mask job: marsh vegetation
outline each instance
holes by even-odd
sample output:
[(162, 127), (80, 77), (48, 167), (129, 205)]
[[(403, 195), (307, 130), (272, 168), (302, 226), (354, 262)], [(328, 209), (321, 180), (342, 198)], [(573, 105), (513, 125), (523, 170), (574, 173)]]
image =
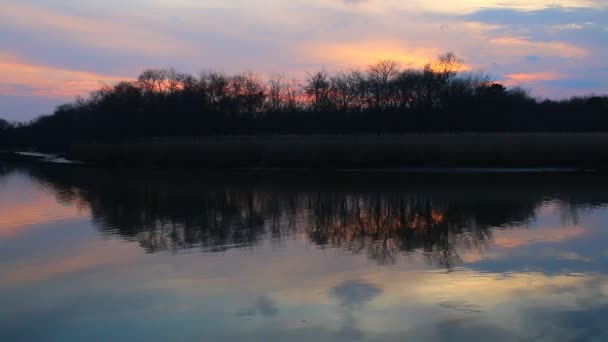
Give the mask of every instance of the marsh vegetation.
[(99, 142), (77, 143), (72, 146), (69, 155), (72, 159), (101, 164), (141, 166), (192, 166), (206, 168), (415, 168), (423, 167), (516, 168), (556, 168), (595, 169), (608, 167), (608, 134), (437, 134), (411, 135), (312, 135), (280, 136), (230, 136), (189, 139), (147, 140), (116, 143)]

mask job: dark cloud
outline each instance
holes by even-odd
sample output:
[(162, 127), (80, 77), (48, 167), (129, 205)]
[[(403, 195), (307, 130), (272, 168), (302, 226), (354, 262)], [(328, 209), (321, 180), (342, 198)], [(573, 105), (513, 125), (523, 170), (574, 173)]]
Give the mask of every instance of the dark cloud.
[[(584, 295), (578, 295), (575, 300), (576, 306), (566, 309), (557, 309), (554, 307), (539, 307), (531, 308), (521, 313), (528, 318), (524, 321), (528, 330), (537, 332), (537, 338), (549, 341), (608, 341), (608, 331), (606, 328), (606, 317), (608, 317), (608, 299), (603, 289), (605, 285), (605, 279), (596, 279), (586, 284)], [(575, 291), (578, 288), (572, 288), (571, 291)], [(554, 292), (561, 295), (561, 292)]]
[(277, 305), (272, 299), (267, 296), (259, 296), (253, 305), (241, 311), (236, 315), (241, 316), (254, 316), (259, 314), (265, 317), (271, 317), (277, 315), (279, 311)]
[(542, 10), (526, 11), (521, 11), (509, 9), (490, 9), (480, 10), (471, 14), (460, 17), (461, 19), (499, 26), (490, 29), (485, 33), (491, 37), (507, 36), (524, 37), (530, 41), (561, 42), (584, 47), (595, 55), (606, 55), (608, 52), (602, 43), (608, 39), (608, 31), (604, 25), (608, 22), (608, 9), (576, 8), (551, 7)]
[(376, 297), (382, 294), (383, 290), (379, 286), (365, 282), (355, 281), (347, 281), (338, 286), (334, 287), (332, 290), (333, 295), (340, 300), (342, 306), (350, 308), (358, 308), (371, 301)]
[(540, 56), (530, 55), (528, 56), (525, 57), (525, 59), (529, 62), (533, 62), (531, 63), (537, 62), (541, 60), (541, 58)]
[[(602, 77), (597, 78), (591, 75), (588, 77), (573, 77), (568, 79), (547, 81), (541, 82), (541, 86), (542, 85), (549, 87), (567, 88), (573, 90), (579, 90), (584, 91), (590, 93), (594, 92), (597, 94), (604, 94), (608, 93), (608, 82)], [(602, 74), (606, 76), (606, 73)]]
[(382, 294), (383, 290), (379, 286), (361, 281), (354, 280), (347, 281), (331, 289), (331, 294), (340, 301), (343, 322), (341, 329), (333, 336), (337, 339), (350, 341), (355, 340), (360, 340), (365, 337), (365, 333), (358, 327), (359, 323), (357, 318), (355, 312), (363, 309), (366, 304)]
[(480, 313), (481, 309), (475, 305), (467, 302), (459, 301), (444, 301), (439, 304), (439, 306), (443, 308), (461, 312), (466, 313)]

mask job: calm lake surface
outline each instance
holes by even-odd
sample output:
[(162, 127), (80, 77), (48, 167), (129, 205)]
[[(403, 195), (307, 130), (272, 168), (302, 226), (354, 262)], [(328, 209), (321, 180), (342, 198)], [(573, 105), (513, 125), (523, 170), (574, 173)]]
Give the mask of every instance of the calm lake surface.
[(371, 173), (365, 174), (258, 173), (210, 174), (192, 172), (130, 171), (55, 165), (0, 165), (0, 341), (170, 340), (181, 341), (588, 341), (608, 341), (608, 175), (590, 173), (514, 174), (445, 174), (415, 175)]

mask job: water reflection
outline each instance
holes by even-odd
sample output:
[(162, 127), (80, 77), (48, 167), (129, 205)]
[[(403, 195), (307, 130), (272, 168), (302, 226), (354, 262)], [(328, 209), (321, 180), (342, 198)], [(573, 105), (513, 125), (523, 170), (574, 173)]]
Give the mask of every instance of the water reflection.
[(234, 248), (251, 248), (267, 240), (281, 246), (287, 239), (303, 236), (320, 248), (333, 247), (357, 254), (363, 253), (380, 264), (395, 264), (399, 257), (418, 252), (434, 265), (451, 268), (463, 263), (462, 253), (482, 251), (493, 241), (497, 232), (508, 229), (527, 229), (540, 207), (554, 205), (561, 211), (562, 224), (576, 225), (580, 211), (600, 206), (608, 201), (608, 184), (601, 176), (592, 174), (514, 175), (453, 175), (449, 177), (404, 175), (348, 175), (318, 176), (290, 174), (234, 174), (230, 175), (154, 172), (105, 171), (88, 168), (70, 168), (50, 166), (27, 169), (29, 174), (36, 179), (61, 202), (88, 206), (97, 229), (106, 234), (117, 235), (129, 241), (136, 241), (149, 253), (195, 248), (210, 252), (224, 251)]
[(383, 341), (466, 341), (477, 340), (512, 341), (607, 340), (608, 332), (603, 325), (608, 306), (608, 239), (607, 182), (597, 174), (507, 175), (432, 175), (340, 174), (322, 176), (306, 174), (203, 174), (179, 172), (107, 170), (73, 167), (36, 166), (7, 169), (0, 177), (0, 231), (8, 221), (8, 233), (0, 236), (0, 341), (28, 340), (80, 341), (89, 340), (315, 341), (358, 340)]
[(239, 316), (254, 316), (259, 314), (265, 317), (271, 317), (277, 315), (279, 311), (276, 304), (274, 300), (273, 300), (267, 296), (263, 295), (258, 297), (253, 305), (243, 310), (238, 313)]
[(360, 339), (364, 336), (364, 332), (358, 328), (358, 321), (355, 315), (357, 311), (363, 310), (366, 304), (384, 292), (378, 285), (376, 285), (360, 281), (347, 281), (331, 289), (333, 295), (339, 300), (343, 318), (343, 324), (340, 330), (336, 335), (339, 339), (351, 340)]

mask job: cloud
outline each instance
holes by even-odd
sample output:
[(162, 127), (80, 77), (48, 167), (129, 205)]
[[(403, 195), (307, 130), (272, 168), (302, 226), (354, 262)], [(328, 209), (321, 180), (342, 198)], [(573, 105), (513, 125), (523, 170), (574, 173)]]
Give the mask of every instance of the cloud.
[(367, 66), (380, 60), (389, 59), (397, 61), (405, 67), (421, 67), (431, 61), (440, 53), (439, 49), (422, 50), (418, 49), (413, 49), (409, 50), (405, 47), (408, 45), (398, 41), (384, 40), (368, 40), (370, 41), (348, 42), (333, 42), (318, 44), (305, 45), (300, 48), (302, 53), (307, 53), (309, 57), (321, 64), (331, 64), (334, 68), (359, 67)]
[(505, 75), (505, 79), (503, 82), (508, 85), (521, 85), (527, 83), (552, 80), (557, 80), (565, 78), (565, 75), (557, 72), (538, 72), (536, 73), (521, 73), (511, 74)]
[(501, 231), (496, 232), (493, 240), (493, 244), (503, 248), (515, 248), (524, 246), (535, 243), (558, 243), (572, 240), (583, 236), (588, 233), (584, 227), (578, 226), (567, 226), (563, 227), (544, 227), (541, 229), (529, 229), (515, 230), (507, 232)]
[(376, 297), (381, 295), (384, 291), (379, 286), (365, 282), (353, 280), (354, 281), (347, 281), (333, 288), (332, 293), (335, 297), (339, 299), (342, 307), (353, 308), (358, 308), (373, 300)]
[(473, 21), (505, 25), (520, 26), (546, 26), (551, 27), (555, 25), (565, 26), (567, 28), (580, 28), (582, 24), (604, 22), (608, 13), (608, 9), (604, 8), (584, 7), (563, 7), (551, 6), (527, 11), (505, 8), (485, 9), (481, 9), (469, 14), (463, 16), (464, 19)]
[(112, 17), (84, 15), (80, 13), (76, 14), (64, 11), (49, 9), (42, 6), (33, 6), (21, 3), (10, 2), (2, 5), (3, 10), (0, 14), (3, 26), (8, 26), (27, 31), (42, 32), (82, 46), (129, 51), (141, 52), (151, 54), (174, 55), (178, 53), (190, 53), (189, 45), (182, 43), (178, 37), (165, 33), (167, 27), (159, 28), (148, 26), (121, 16), (119, 11)]
[[(608, 34), (601, 29), (602, 23), (608, 20), (608, 10), (606, 3), (590, 2), (569, 7), (560, 7), (550, 6), (525, 10), (506, 7), (477, 10), (465, 15), (460, 15), (461, 20), (470, 20), (488, 27), (479, 31), (483, 38), (470, 45), (469, 51), (484, 51), (473, 59), (472, 64), (485, 68), (509, 85), (518, 85), (532, 90), (533, 96), (556, 98), (602, 92), (608, 88), (608, 84), (605, 80), (608, 72), (599, 70), (603, 60), (608, 57), (608, 49), (600, 42), (608, 39)], [(591, 86), (590, 80), (597, 79)]]
[(366, 304), (370, 302), (383, 293), (382, 288), (377, 285), (357, 280), (346, 281), (339, 285), (331, 289), (331, 294), (340, 301), (343, 320), (342, 326), (336, 334), (336, 338), (342, 340), (349, 340), (349, 341), (362, 339), (366, 336), (359, 326), (359, 320), (355, 315), (355, 311), (362, 310)]
[(16, 56), (6, 53), (0, 53), (0, 72), (3, 76), (0, 82), (0, 95), (11, 96), (32, 96), (46, 98), (67, 98), (79, 95), (83, 95), (92, 90), (97, 88), (103, 83), (108, 83), (112, 84), (121, 80), (130, 79), (129, 77), (113, 76), (84, 71), (61, 68), (35, 63), (21, 59)]
[[(234, 72), (249, 70), (261, 72), (283, 72), (301, 79), (306, 71), (324, 66), (332, 70), (364, 66), (382, 59), (396, 59), (406, 66), (419, 67), (443, 52), (453, 51), (465, 60), (470, 69), (480, 69), (500, 77), (504, 75), (561, 73), (563, 83), (548, 84), (532, 80), (524, 85), (543, 95), (555, 97), (578, 93), (583, 90), (571, 89), (567, 81), (577, 82), (597, 75), (585, 71), (599, 68), (608, 55), (604, 42), (608, 37), (608, 5), (605, 1), (585, 0), (469, 0), (465, 1), (337, 0), (268, 0), (263, 7), (253, 0), (219, 1), (164, 0), (117, 2), (84, 1), (76, 3), (64, 0), (8, 0), (0, 14), (0, 37), (4, 51), (32, 64), (57, 69), (59, 74), (78, 70), (98, 77), (120, 75), (133, 76), (146, 67), (173, 67), (192, 73), (208, 68)], [(84, 93), (97, 87), (97, 83), (37, 85), (33, 82), (3, 81), (0, 90), (5, 96), (30, 96), (32, 104), (37, 99)], [(605, 72), (599, 88), (608, 88)]]
[(264, 295), (258, 297), (253, 305), (241, 311), (236, 315), (241, 316), (254, 316), (259, 314), (265, 317), (271, 317), (277, 315), (279, 311), (277, 305), (274, 300), (269, 297)]
[(465, 313), (470, 314), (483, 312), (482, 311), (477, 305), (472, 304), (465, 301), (443, 301), (439, 303), (440, 308), (441, 307), (447, 309)]
[[(482, 10), (492, 11), (496, 9), (500, 10), (504, 9), (521, 12), (525, 12), (548, 9), (554, 8), (558, 6), (564, 8), (605, 8), (606, 4), (601, 0), (513, 0), (509, 1), (499, 0), (469, 0), (463, 1), (440, 0), (425, 4), (425, 8), (429, 9), (435, 12), (452, 13), (460, 15), (464, 12), (468, 12), (473, 13)], [(412, 3), (417, 4), (424, 3), (424, 0), (416, 0)]]
[(492, 46), (501, 48), (501, 50), (512, 56), (524, 56), (532, 54), (537, 55), (550, 55), (559, 56), (563, 58), (578, 58), (587, 56), (588, 52), (582, 48), (578, 47), (573, 44), (562, 42), (557, 42), (535, 41), (528, 39), (517, 37), (510, 37), (502, 37), (490, 38), (488, 42)]

